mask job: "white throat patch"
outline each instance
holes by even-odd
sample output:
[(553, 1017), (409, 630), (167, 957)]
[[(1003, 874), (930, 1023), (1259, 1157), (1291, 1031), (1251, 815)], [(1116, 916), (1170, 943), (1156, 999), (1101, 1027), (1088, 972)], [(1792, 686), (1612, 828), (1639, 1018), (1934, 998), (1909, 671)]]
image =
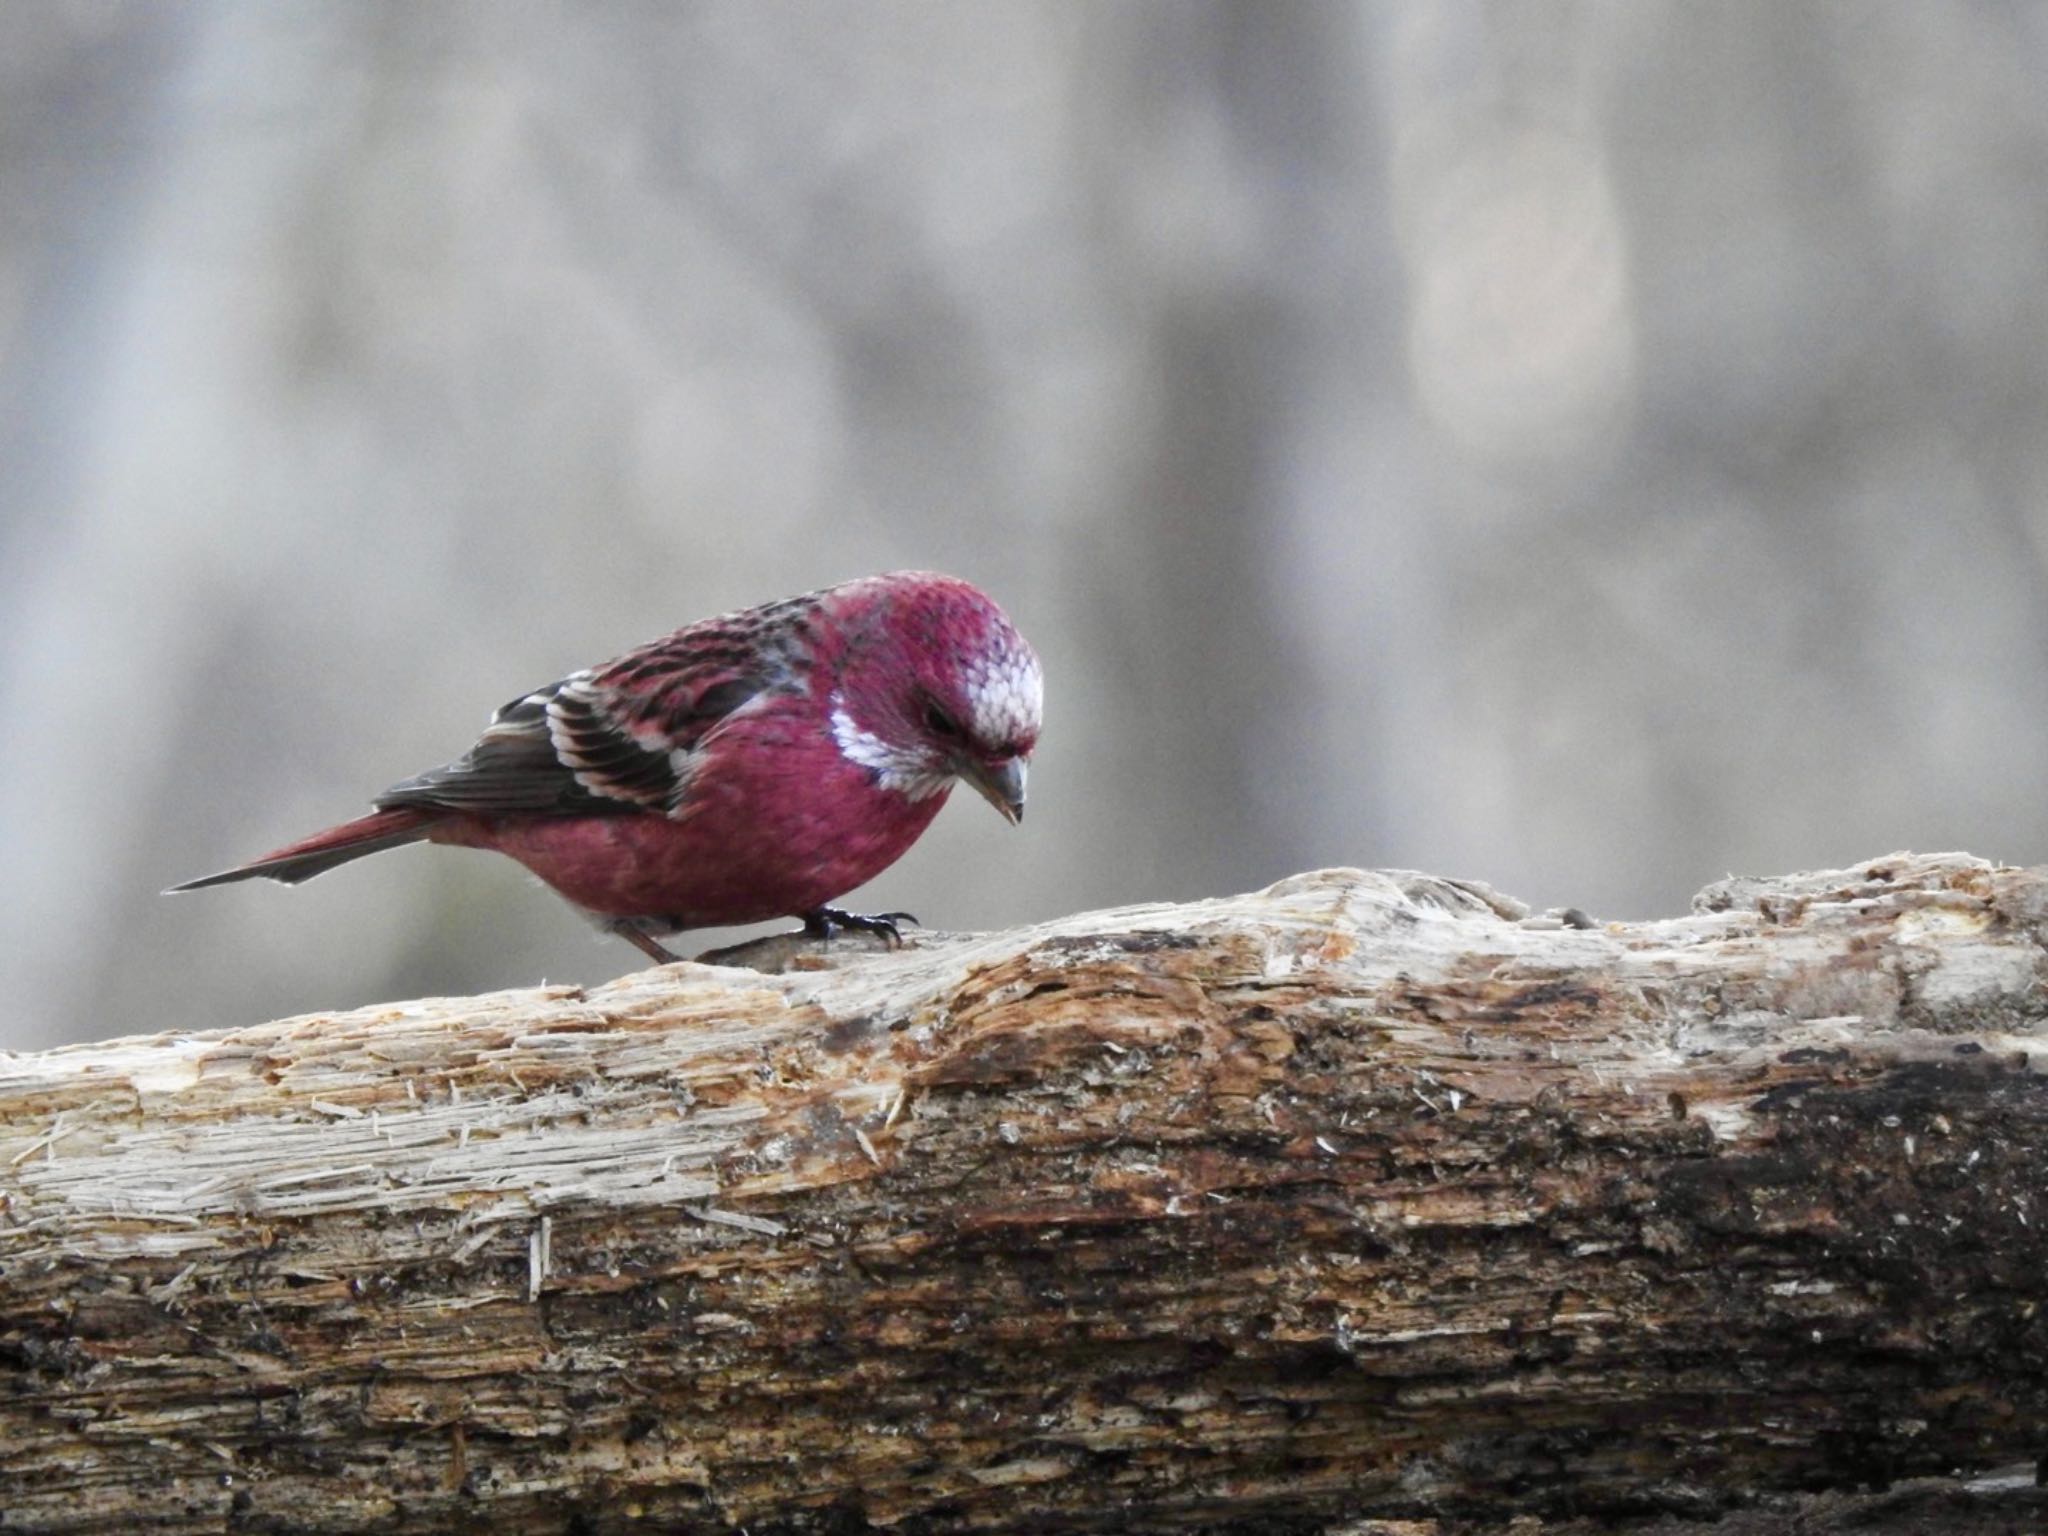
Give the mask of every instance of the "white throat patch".
[(841, 693), (832, 695), (831, 725), (836, 745), (844, 758), (873, 773), (879, 786), (902, 794), (912, 800), (923, 800), (946, 789), (954, 776), (944, 768), (935, 768), (928, 758), (915, 750), (896, 747), (858, 725), (847, 710)]

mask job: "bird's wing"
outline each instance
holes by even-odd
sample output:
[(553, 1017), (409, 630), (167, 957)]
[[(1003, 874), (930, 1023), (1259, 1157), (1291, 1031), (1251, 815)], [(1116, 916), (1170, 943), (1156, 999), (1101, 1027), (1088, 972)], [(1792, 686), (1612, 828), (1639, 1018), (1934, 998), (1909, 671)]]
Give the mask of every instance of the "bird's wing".
[(716, 629), (709, 620), (598, 667), (580, 672), (506, 703), (474, 746), (458, 760), (390, 786), (375, 802), (380, 809), (421, 806), (486, 814), (592, 815), (651, 811), (673, 815), (683, 807), (707, 737), (721, 724), (770, 693), (797, 686), (798, 676), (785, 649), (760, 644), (760, 635)]

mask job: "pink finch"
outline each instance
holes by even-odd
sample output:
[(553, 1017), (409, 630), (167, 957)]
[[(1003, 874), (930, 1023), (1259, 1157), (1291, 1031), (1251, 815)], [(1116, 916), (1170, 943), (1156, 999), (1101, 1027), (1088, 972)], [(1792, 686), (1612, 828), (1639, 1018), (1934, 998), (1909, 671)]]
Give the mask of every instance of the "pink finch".
[(968, 782), (1014, 824), (1023, 815), (1026, 764), (1040, 733), (1042, 682), (1038, 658), (991, 599), (967, 582), (933, 573), (896, 571), (706, 620), (507, 703), (462, 758), (395, 784), (374, 800), (374, 813), (291, 843), (246, 864), (172, 888), (181, 891), (260, 876), (293, 884), (364, 855), (419, 840), (504, 852), (656, 961), (675, 959), (652, 935), (799, 915), (816, 936), (844, 926), (895, 936), (899, 913), (859, 918), (826, 905), (894, 863), (930, 824), (957, 778)]

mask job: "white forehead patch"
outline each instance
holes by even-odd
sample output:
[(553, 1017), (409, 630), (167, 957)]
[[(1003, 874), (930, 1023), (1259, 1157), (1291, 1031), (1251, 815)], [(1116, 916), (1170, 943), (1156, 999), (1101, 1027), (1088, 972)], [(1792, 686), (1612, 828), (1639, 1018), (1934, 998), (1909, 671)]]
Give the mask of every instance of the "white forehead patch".
[(936, 769), (925, 755), (913, 748), (899, 748), (859, 726), (848, 712), (842, 695), (834, 694), (832, 699), (831, 728), (841, 756), (874, 774), (877, 786), (895, 791), (913, 800), (922, 800), (947, 788), (953, 777), (949, 770)]
[(1042, 671), (1035, 657), (1029, 654), (1006, 650), (985, 655), (966, 675), (964, 682), (971, 713), (971, 734), (979, 743), (998, 744), (1038, 735), (1042, 717)]

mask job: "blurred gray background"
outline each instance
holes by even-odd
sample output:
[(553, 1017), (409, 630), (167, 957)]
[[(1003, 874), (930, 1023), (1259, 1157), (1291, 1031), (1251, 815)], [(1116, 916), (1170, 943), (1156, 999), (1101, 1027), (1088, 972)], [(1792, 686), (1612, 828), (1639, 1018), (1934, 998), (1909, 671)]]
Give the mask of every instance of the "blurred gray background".
[(611, 976), (639, 966), (506, 860), (410, 848), (288, 890), (262, 883), (165, 900), (158, 890), (358, 812), (385, 783), (460, 752), (503, 699), (699, 616), (891, 566), (951, 569), (993, 590), (1046, 658), (1050, 709), (1027, 825), (1013, 832), (970, 795), (855, 905), (911, 908), (942, 927), (998, 926), (1102, 904), (1233, 892), (1320, 864), (1426, 867), (1609, 917), (1669, 915), (1720, 875), (1831, 865), (1908, 846), (2048, 860), (2048, 5), (1590, 0), (1577, 4), (770, 4), (14, 3), (0, 70), (0, 1046), (223, 1024), (402, 997)]

